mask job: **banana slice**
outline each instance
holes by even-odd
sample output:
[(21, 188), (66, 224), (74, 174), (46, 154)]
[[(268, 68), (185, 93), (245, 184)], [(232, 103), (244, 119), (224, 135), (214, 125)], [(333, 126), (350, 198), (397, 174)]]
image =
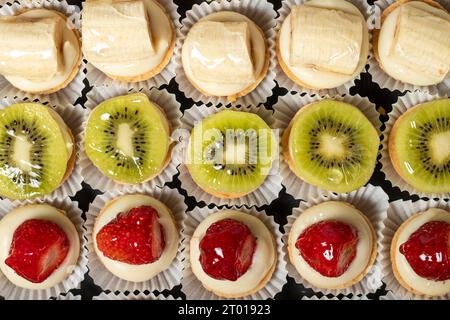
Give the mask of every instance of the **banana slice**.
[(348, 75), (352, 75), (355, 71), (358, 65), (361, 53), (361, 49), (363, 40), (363, 22), (360, 16), (349, 13), (339, 10), (309, 6), (297, 6), (292, 9), (291, 26), (291, 45), (290, 64), (293, 66), (301, 66), (312, 67), (322, 71), (328, 71)]
[(229, 22), (207, 21), (200, 21), (192, 27), (185, 42), (190, 49), (190, 56), (191, 60), (190, 65), (193, 75), (197, 80), (212, 83), (250, 83), (255, 81), (254, 69), (251, 52), (250, 30), (247, 22)]
[(88, 1), (83, 4), (83, 51), (89, 61), (95, 64), (110, 63), (117, 63), (130, 64), (134, 61), (139, 61), (150, 57), (155, 53), (147, 13), (145, 6), (144, 1), (140, 0), (134, 1), (126, 1), (109, 0), (105, 1)]
[(32, 81), (41, 82), (47, 81), (53, 78), (57, 73), (63, 69), (64, 64), (61, 52), (62, 42), (62, 29), (63, 19), (58, 17), (37, 19), (29, 19), (18, 17), (2, 17), (0, 20), (0, 50), (0, 74), (7, 76), (17, 76), (25, 78)]

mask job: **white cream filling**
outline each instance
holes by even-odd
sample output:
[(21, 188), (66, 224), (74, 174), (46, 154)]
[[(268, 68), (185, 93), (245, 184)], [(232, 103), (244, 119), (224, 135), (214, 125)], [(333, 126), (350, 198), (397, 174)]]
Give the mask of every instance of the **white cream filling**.
[(320, 70), (306, 66), (291, 66), (290, 63), (291, 22), (291, 14), (287, 16), (282, 25), (280, 30), (279, 43), (280, 54), (283, 61), (292, 73), (301, 81), (310, 87), (319, 89), (332, 88), (339, 86), (351, 80), (361, 73), (367, 61), (369, 50), (369, 34), (365, 19), (364, 17), (357, 7), (347, 1), (339, 0), (312, 0), (303, 4), (316, 7), (340, 10), (347, 13), (359, 15), (363, 21), (363, 39), (360, 57), (358, 65), (354, 73), (351, 76), (333, 72)]
[[(359, 276), (367, 268), (371, 258), (374, 239), (373, 240), (372, 230), (368, 223), (360, 211), (347, 203), (334, 201), (328, 201), (317, 205), (306, 210), (297, 218), (290, 231), (288, 242), (288, 247), (291, 254), (291, 261), (300, 275), (313, 285), (320, 288), (336, 288), (350, 282)], [(342, 222), (352, 226), (357, 230), (358, 235), (357, 252), (355, 257), (345, 272), (340, 277), (327, 277), (322, 275), (314, 269), (304, 260), (299, 251), (295, 246), (298, 237), (310, 226), (319, 222), (328, 220), (334, 220)]]
[[(14, 284), (20, 287), (34, 290), (51, 288), (62, 281), (70, 275), (77, 263), (80, 251), (80, 240), (76, 228), (64, 212), (46, 204), (34, 204), (15, 208), (0, 220), (0, 269), (7, 278)], [(46, 280), (40, 283), (33, 283), (20, 276), (11, 268), (4, 263), (8, 257), (14, 233), (21, 224), (30, 219), (38, 219), (51, 221), (57, 224), (65, 233), (69, 241), (70, 245), (68, 253), (64, 261)]]
[(395, 262), (399, 273), (404, 282), (405, 282), (413, 289), (424, 294), (432, 296), (437, 296), (447, 294), (450, 292), (450, 280), (442, 281), (438, 281), (430, 280), (420, 277), (412, 268), (404, 255), (400, 253), (399, 249), (401, 245), (407, 241), (413, 233), (417, 231), (421, 226), (428, 222), (435, 221), (444, 221), (450, 224), (450, 212), (440, 209), (433, 208), (414, 216), (404, 227), (399, 235), (395, 244), (394, 255)]
[[(266, 61), (266, 45), (264, 36), (254, 22), (249, 19), (245, 16), (235, 12), (227, 11), (212, 13), (199, 21), (215, 21), (238, 22), (247, 22), (251, 36), (252, 53), (254, 72), (257, 78), (261, 75)], [(251, 83), (231, 83), (233, 84), (216, 83), (200, 81), (194, 77), (190, 64), (190, 54), (193, 48), (188, 35), (182, 48), (182, 62), (184, 70), (189, 80), (193, 82), (193, 84), (205, 93), (215, 96), (228, 96), (236, 94), (242, 91), (253, 84)]]
[[(270, 231), (260, 219), (248, 214), (233, 210), (224, 210), (210, 215), (198, 225), (190, 241), (190, 260), (192, 271), (203, 285), (208, 289), (226, 295), (230, 295), (237, 296), (242, 295), (258, 287), (267, 276), (274, 264), (276, 259), (276, 251), (272, 235)], [(200, 242), (206, 233), (207, 229), (214, 223), (224, 219), (233, 219), (243, 223), (248, 227), (256, 238), (256, 248), (250, 268), (239, 278), (235, 281), (223, 280), (218, 280), (211, 277), (203, 270), (200, 261)]]
[[(389, 14), (387, 16), (382, 24), (378, 40), (378, 53), (384, 70), (392, 77), (403, 82), (418, 85), (428, 85), (435, 84), (435, 80), (428, 75), (413, 68), (408, 68), (395, 62), (395, 60), (391, 58), (390, 53), (396, 30), (398, 16), (400, 13), (401, 6), (399, 6)], [(423, 10), (432, 14), (443, 18), (449, 20), (449, 14), (442, 10), (433, 7), (424, 2), (414, 1), (401, 5), (403, 6), (408, 5)]]
[[(179, 234), (171, 213), (165, 204), (154, 198), (144, 195), (134, 194), (136, 195), (125, 195), (115, 199), (105, 205), (106, 209), (100, 213), (96, 220), (93, 232), (93, 239), (95, 251), (101, 261), (108, 270), (116, 276), (127, 281), (140, 282), (149, 280), (170, 266), (177, 253), (178, 247)], [(128, 210), (142, 206), (150, 206), (157, 210), (159, 217), (159, 222), (162, 226), (164, 230), (165, 242), (165, 247), (163, 252), (158, 260), (150, 264), (134, 265), (110, 259), (103, 254), (98, 248), (96, 240), (97, 233), (120, 213), (130, 211)]]
[(147, 58), (138, 61), (134, 61), (127, 64), (121, 63), (98, 63), (95, 61), (88, 61), (91, 63), (97, 68), (105, 73), (113, 76), (126, 77), (135, 77), (147, 73), (162, 63), (173, 40), (173, 36), (172, 23), (162, 7), (153, 0), (144, 0), (149, 18), (150, 26), (155, 53)]
[[(64, 24), (62, 40), (63, 59), (64, 67), (62, 71), (57, 73), (51, 80), (44, 82), (35, 82), (22, 77), (12, 76), (4, 76), (15, 87), (28, 92), (37, 92), (49, 90), (63, 84), (69, 77), (78, 62), (78, 58), (80, 50), (79, 42), (75, 33), (67, 27), (67, 24)], [(50, 10), (34, 9), (25, 12), (19, 15), (20, 17), (41, 18), (50, 18), (54, 17), (61, 18), (59, 14)]]

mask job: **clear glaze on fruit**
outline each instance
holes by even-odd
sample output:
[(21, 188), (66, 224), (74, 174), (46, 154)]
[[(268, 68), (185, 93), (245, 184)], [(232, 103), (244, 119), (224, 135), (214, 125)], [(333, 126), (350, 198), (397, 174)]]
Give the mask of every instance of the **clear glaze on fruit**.
[(432, 221), (424, 224), (410, 236), (408, 240), (399, 247), (399, 251), (403, 254), (411, 267), (420, 277), (436, 281), (444, 281), (450, 279), (450, 224), (443, 221)]
[(140, 206), (142, 207), (133, 208), (126, 212), (121, 212), (98, 232), (96, 236), (97, 248), (107, 257), (114, 260), (130, 264), (137, 265), (153, 263), (159, 259), (165, 247), (165, 238), (164, 229), (158, 220), (159, 218), (158, 213), (153, 207), (147, 206)]
[(212, 224), (207, 230), (200, 242), (200, 262), (204, 272), (213, 278), (219, 280), (226, 280), (235, 281), (245, 274), (250, 267), (252, 263), (253, 256), (256, 249), (256, 239), (247, 226), (239, 221), (232, 219), (223, 219)]
[(70, 244), (66, 234), (57, 224), (46, 220), (31, 219), (24, 222), (15, 230), (12, 241), (8, 258), (5, 260), (5, 264), (12, 268), (17, 274), (29, 281), (35, 283), (40, 283), (46, 280), (64, 261), (69, 251)]
[(301, 255), (311, 267), (322, 275), (328, 277), (339, 277), (346, 271), (356, 256), (357, 250), (358, 235), (355, 228), (345, 223), (332, 220), (328, 220), (319, 222), (310, 226), (300, 234), (295, 244)]

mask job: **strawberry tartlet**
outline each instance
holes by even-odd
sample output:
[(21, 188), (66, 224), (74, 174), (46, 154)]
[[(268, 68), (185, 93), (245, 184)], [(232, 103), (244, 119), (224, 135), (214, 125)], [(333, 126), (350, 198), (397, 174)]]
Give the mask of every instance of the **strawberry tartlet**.
[(65, 212), (46, 204), (33, 204), (15, 208), (0, 220), (0, 269), (7, 278), (18, 287), (37, 290), (50, 288), (61, 282), (69, 276), (77, 263), (80, 251), (80, 240), (77, 230)]
[(93, 239), (95, 251), (103, 265), (116, 276), (127, 281), (140, 282), (149, 280), (170, 266), (177, 253), (178, 247), (179, 233), (172, 213), (162, 202), (150, 196), (137, 194), (133, 195), (125, 195), (112, 200), (103, 207), (96, 220), (93, 232)]

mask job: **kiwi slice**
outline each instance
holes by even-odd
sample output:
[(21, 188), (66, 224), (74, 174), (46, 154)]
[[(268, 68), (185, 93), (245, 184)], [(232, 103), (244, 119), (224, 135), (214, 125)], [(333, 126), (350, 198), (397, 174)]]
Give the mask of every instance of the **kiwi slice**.
[(194, 181), (205, 191), (216, 196), (224, 198), (235, 198), (250, 193), (259, 187), (264, 181), (272, 166), (272, 154), (274, 138), (270, 128), (257, 114), (229, 110), (225, 110), (204, 118), (201, 123), (196, 125), (192, 130), (187, 154), (186, 165)]
[(23, 199), (37, 197), (50, 193), (60, 185), (64, 178), (70, 156), (67, 146), (70, 142), (66, 140), (58, 121), (50, 108), (38, 103), (20, 103), (11, 105), (0, 111), (0, 193), (4, 196), (14, 199)]
[(450, 99), (440, 99), (415, 106), (403, 114), (395, 123), (392, 129), (389, 139), (389, 152), (394, 167), (400, 176), (409, 184), (421, 192), (450, 192)]
[(311, 184), (326, 190), (337, 192), (348, 192), (356, 189), (366, 184), (374, 171), (380, 141), (377, 131), (361, 111), (352, 105), (334, 100), (326, 99), (301, 108), (292, 121), (283, 139), (289, 145), (284, 147), (287, 152), (286, 158), (292, 170), (301, 178)]
[(108, 177), (120, 183), (129, 184), (141, 183), (157, 175), (163, 168), (166, 163), (170, 143), (169, 126), (164, 114), (157, 105), (151, 102), (145, 94), (135, 93), (106, 100), (93, 109), (88, 120), (86, 129), (85, 146), (86, 154), (97, 168)]

